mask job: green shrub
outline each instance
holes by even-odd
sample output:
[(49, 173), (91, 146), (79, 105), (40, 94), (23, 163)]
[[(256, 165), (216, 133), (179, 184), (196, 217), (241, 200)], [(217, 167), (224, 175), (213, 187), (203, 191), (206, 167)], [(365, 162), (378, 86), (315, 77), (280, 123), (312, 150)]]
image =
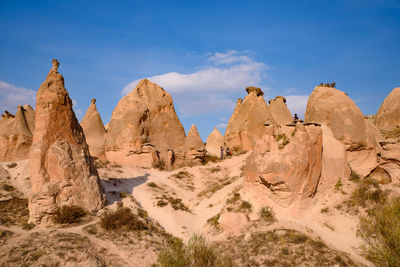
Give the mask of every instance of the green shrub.
[(158, 257), (158, 261), (162, 267), (220, 267), (225, 266), (223, 267), (235, 266), (231, 258), (221, 256), (216, 251), (214, 247), (208, 243), (204, 237), (198, 235), (194, 235), (189, 241), (186, 246), (180, 239), (174, 238), (168, 241), (168, 246), (160, 253)]
[(242, 201), (242, 202), (240, 206), (240, 210), (243, 210), (241, 211), (246, 210), (250, 211), (252, 210), (252, 206), (251, 203), (250, 203), (247, 201)]
[(335, 183), (335, 188), (336, 190), (340, 190), (343, 186), (343, 184), (340, 178), (339, 178), (336, 184)]
[(129, 230), (144, 230), (148, 228), (143, 221), (139, 220), (138, 216), (134, 215), (129, 208), (125, 207), (120, 207), (114, 211), (106, 210), (102, 215), (100, 221), (100, 225), (103, 229), (108, 230), (122, 230), (120, 229)]
[(79, 222), (82, 217), (86, 215), (86, 211), (81, 207), (73, 205), (69, 206), (63, 205), (65, 206), (59, 207), (58, 206), (53, 216), (53, 222), (59, 224), (69, 224), (77, 222)]
[(349, 180), (354, 182), (358, 182), (356, 183), (360, 182), (361, 178), (361, 176), (353, 170), (351, 168), (351, 172)]
[(12, 163), (5, 165), (9, 168), (13, 168), (17, 166), (17, 163)]
[(364, 242), (364, 246), (361, 248), (365, 257), (377, 266), (400, 266), (400, 197), (397, 197), (383, 204), (379, 204), (368, 211), (368, 215), (361, 218), (359, 227), (358, 234)]
[(326, 207), (321, 209), (321, 213), (328, 213), (329, 211), (329, 207)]
[(158, 187), (156, 183), (152, 182), (150, 182), (146, 185), (150, 187), (157, 188)]

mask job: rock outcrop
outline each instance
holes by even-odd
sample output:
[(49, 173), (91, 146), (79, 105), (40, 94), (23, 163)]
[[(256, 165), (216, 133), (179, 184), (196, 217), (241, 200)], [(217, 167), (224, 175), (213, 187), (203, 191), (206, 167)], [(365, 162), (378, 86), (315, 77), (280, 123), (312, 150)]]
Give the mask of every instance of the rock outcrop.
[(376, 115), (375, 124), (379, 129), (384, 130), (390, 130), (396, 127), (396, 126), (400, 126), (400, 87), (398, 87), (393, 89), (391, 93), (387, 96), (382, 104), (379, 109)]
[(322, 146), (323, 144), (321, 127), (317, 124), (308, 124), (304, 125), (298, 121), (294, 127), (286, 126), (279, 127), (272, 125), (265, 126), (265, 132), (248, 158), (245, 171), (245, 180), (250, 184), (260, 184), (265, 186), (265, 194), (267, 195), (280, 205), (285, 207), (296, 201), (314, 196), (321, 175), (322, 167)]
[(189, 130), (185, 141), (185, 159), (186, 163), (201, 163), (205, 157), (206, 151), (203, 141), (202, 141), (199, 133), (198, 132), (197, 127), (193, 124)]
[(371, 122), (365, 118), (361, 111), (351, 99), (343, 92), (333, 88), (317, 86), (309, 97), (305, 117), (305, 121), (310, 122), (315, 122), (323, 124), (330, 128), (335, 138), (343, 143), (347, 152), (347, 157), (352, 169), (364, 176), (368, 174), (377, 164), (377, 155), (380, 149), (374, 128)]
[(263, 124), (267, 121), (272, 120), (271, 114), (263, 97), (263, 93), (261, 89), (256, 87), (247, 87), (246, 90), (248, 94), (244, 100), (238, 99), (235, 109), (228, 123), (224, 137), (225, 143), (230, 149), (240, 151), (253, 149), (257, 140), (260, 139), (264, 132), (264, 128)]
[(7, 111), (1, 116), (0, 123), (0, 161), (16, 161), (28, 158), (29, 152), (32, 142), (32, 137), (34, 129), (35, 112), (29, 104), (24, 106), (18, 106), (17, 112), (15, 116), (11, 114)]
[(169, 169), (184, 163), (185, 152), (185, 131), (175, 111), (172, 98), (164, 89), (146, 79), (142, 79), (138, 84), (134, 90), (121, 99), (116, 107), (113, 111), (106, 137), (106, 143), (105, 147), (107, 159), (116, 162), (133, 166), (149, 167), (149, 161), (152, 157), (144, 149), (145, 144), (150, 144), (156, 149), (161, 161), (168, 164)]
[(86, 141), (89, 147), (90, 155), (104, 160), (106, 158), (105, 153), (105, 147), (104, 149), (105, 143), (106, 131), (99, 113), (96, 106), (96, 99), (92, 99), (91, 104), (88, 109), (80, 124), (81, 124), (83, 130), (85, 135)]
[(282, 96), (278, 96), (273, 99), (269, 101), (269, 110), (271, 114), (272, 118), (274, 122), (275, 123), (280, 126), (284, 126), (288, 124), (293, 122), (293, 117), (286, 104), (286, 99)]
[(214, 156), (220, 157), (220, 149), (221, 145), (223, 148), (224, 144), (224, 137), (219, 130), (215, 127), (213, 131), (210, 134), (207, 139), (206, 148), (207, 153)]
[(101, 209), (104, 204), (103, 192), (97, 170), (90, 156), (88, 147), (86, 143), (83, 131), (76, 118), (72, 106), (72, 102), (64, 86), (64, 78), (58, 71), (59, 62), (53, 59), (53, 66), (46, 79), (38, 89), (36, 101), (36, 109), (35, 128), (31, 150), (29, 157), (32, 189), (29, 201), (30, 222), (37, 224), (47, 224), (51, 222), (51, 216), (57, 207), (64, 205), (77, 205), (89, 211), (95, 211)]

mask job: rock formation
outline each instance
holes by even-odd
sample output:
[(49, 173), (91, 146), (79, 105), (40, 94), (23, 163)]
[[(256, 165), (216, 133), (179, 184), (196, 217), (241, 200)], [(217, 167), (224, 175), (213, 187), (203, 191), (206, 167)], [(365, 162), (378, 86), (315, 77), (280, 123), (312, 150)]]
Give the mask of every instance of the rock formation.
[(284, 126), (288, 124), (293, 122), (293, 117), (286, 104), (286, 100), (283, 96), (278, 96), (273, 99), (269, 101), (269, 110), (271, 114), (272, 118), (274, 122), (275, 123), (280, 126)]
[(224, 138), (220, 131), (215, 127), (214, 129), (208, 137), (207, 139), (206, 148), (207, 153), (214, 156), (220, 157), (220, 147), (223, 146), (224, 146)]
[(245, 172), (245, 180), (251, 184), (261, 184), (265, 186), (265, 193), (276, 202), (285, 207), (296, 201), (311, 197), (315, 194), (321, 174), (322, 166), (322, 131), (320, 126), (316, 124), (308, 124), (304, 125), (298, 121), (294, 127), (288, 126), (279, 127), (272, 125), (265, 126), (265, 132), (255, 147), (251, 155), (248, 157)]
[(88, 147), (86, 143), (83, 131), (76, 118), (72, 108), (72, 102), (64, 86), (64, 78), (58, 71), (59, 64), (57, 60), (52, 60), (53, 66), (46, 79), (39, 88), (37, 93), (35, 127), (32, 146), (29, 158), (32, 189), (29, 201), (30, 222), (37, 224), (48, 224), (56, 208), (63, 205), (77, 205), (89, 211), (95, 211), (101, 209), (104, 204), (104, 198), (97, 170), (90, 156)]
[(267, 105), (263, 97), (263, 93), (261, 89), (256, 87), (247, 87), (246, 90), (248, 94), (244, 100), (238, 99), (235, 109), (228, 123), (224, 138), (226, 145), (232, 150), (238, 150), (240, 151), (253, 149), (257, 140), (260, 139), (264, 132), (264, 128), (263, 124), (267, 121), (272, 120), (272, 118)]
[(375, 136), (376, 132), (371, 122), (367, 119), (365, 119), (363, 114), (353, 101), (343, 92), (333, 88), (317, 86), (309, 97), (304, 121), (321, 123), (329, 127), (335, 138), (343, 143), (347, 152), (347, 157), (352, 168), (364, 176), (368, 174), (377, 165), (377, 154), (380, 148)]
[(146, 144), (151, 144), (158, 152), (161, 160), (167, 164), (169, 161), (170, 168), (182, 164), (184, 160), (185, 148), (185, 131), (179, 119), (176, 114), (171, 96), (162, 88), (146, 79), (142, 79), (138, 84), (134, 90), (121, 99), (112, 114), (107, 133), (105, 146), (107, 159), (116, 162), (133, 166), (149, 167), (157, 162), (149, 163), (153, 157), (143, 149)]
[(203, 142), (198, 132), (197, 127), (193, 124), (189, 130), (185, 140), (185, 161), (188, 163), (198, 163), (202, 162), (205, 156), (206, 152), (206, 150)]
[(90, 155), (101, 159), (105, 159), (105, 149), (104, 149), (106, 133), (102, 120), (96, 106), (96, 99), (92, 99), (91, 104), (88, 109), (80, 124), (81, 124), (83, 130), (85, 135), (86, 141), (89, 147)]
[(400, 126), (400, 87), (398, 87), (393, 89), (391, 93), (387, 96), (382, 104), (379, 109), (376, 116), (375, 124), (379, 129), (384, 130), (390, 130), (396, 127), (396, 126)]
[(24, 106), (18, 106), (17, 112), (15, 116), (11, 114), (7, 111), (1, 116), (0, 123), (0, 161), (16, 161), (28, 158), (29, 152), (32, 142), (32, 137), (34, 129), (35, 112), (30, 105), (26, 105)]

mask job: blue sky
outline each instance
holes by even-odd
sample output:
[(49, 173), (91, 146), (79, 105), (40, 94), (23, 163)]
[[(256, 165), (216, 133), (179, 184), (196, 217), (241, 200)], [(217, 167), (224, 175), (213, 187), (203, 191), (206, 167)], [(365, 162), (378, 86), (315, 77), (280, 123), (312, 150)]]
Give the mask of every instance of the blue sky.
[(278, 95), (286, 96), (292, 112), (303, 114), (308, 96), (319, 82), (336, 82), (337, 88), (348, 93), (365, 114), (374, 114), (386, 96), (395, 87), (400, 85), (400, 1), (390, 0), (305, 1), (127, 1), (34, 1), (0, 0), (0, 109), (15, 112), (17, 104), (34, 104), (35, 92), (47, 75), (52, 57), (62, 62), (59, 71), (64, 75), (66, 86), (75, 103), (74, 108), (79, 119), (83, 117), (92, 97), (97, 98), (97, 105), (105, 124), (109, 121), (112, 111), (120, 99), (138, 79), (149, 77), (160, 84), (173, 96), (176, 110), (187, 132), (192, 123), (196, 124), (204, 141), (217, 124), (222, 132), (238, 98), (246, 95), (245, 86), (260, 86), (264, 91), (267, 100)]

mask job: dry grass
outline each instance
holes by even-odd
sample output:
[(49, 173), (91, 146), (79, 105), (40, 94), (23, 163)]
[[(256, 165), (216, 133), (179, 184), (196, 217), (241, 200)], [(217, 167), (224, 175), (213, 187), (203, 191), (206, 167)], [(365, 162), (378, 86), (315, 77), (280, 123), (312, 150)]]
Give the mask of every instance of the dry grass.
[(169, 203), (173, 209), (176, 210), (181, 210), (187, 212), (191, 212), (189, 208), (182, 202), (182, 199), (173, 197), (164, 193), (160, 196), (156, 197), (157, 201), (157, 206), (164, 207), (162, 206), (167, 206)]
[(170, 176), (167, 178), (171, 179), (182, 188), (189, 189), (187, 190), (194, 191), (194, 188), (195, 190), (193, 179), (193, 175), (188, 172), (189, 171), (183, 170), (177, 173)]
[(138, 216), (132, 213), (131, 209), (124, 207), (120, 207), (114, 211), (106, 210), (102, 215), (100, 221), (100, 225), (103, 229), (108, 230), (116, 231), (117, 230), (125, 230), (132, 231), (139, 230), (139, 231), (147, 229), (147, 225), (141, 220), (140, 220)]
[(17, 165), (17, 163), (12, 163), (5, 165), (9, 168), (15, 168)]
[(220, 254), (230, 256), (238, 266), (336, 266), (356, 266), (348, 256), (344, 254), (329, 248), (321, 241), (312, 239), (301, 233), (293, 230), (282, 229), (278, 230), (265, 232), (253, 232), (249, 240), (245, 240), (244, 235), (228, 237), (228, 240), (216, 243)]
[(275, 214), (272, 208), (268, 207), (262, 207), (258, 213), (259, 215), (262, 220), (268, 223), (272, 223), (276, 221)]
[(221, 256), (216, 250), (214, 246), (207, 241), (203, 236), (195, 235), (189, 240), (188, 244), (184, 244), (180, 239), (175, 238), (171, 238), (168, 243), (164, 250), (159, 254), (158, 261), (161, 267), (174, 267), (178, 266), (187, 267), (225, 267), (236, 266), (230, 258), (225, 256)]
[(361, 217), (358, 234), (364, 242), (362, 249), (364, 256), (374, 264), (377, 266), (400, 266), (400, 197), (397, 197), (385, 203), (380, 203), (368, 211), (368, 215)]
[(207, 153), (203, 159), (202, 158), (202, 163), (203, 165), (207, 165), (209, 162), (216, 163), (221, 161), (219, 157), (212, 155), (208, 154)]
[(80, 222), (80, 221), (87, 213), (84, 209), (78, 206), (73, 206), (75, 205), (67, 206), (65, 205), (61, 207), (57, 207), (57, 208), (52, 218), (54, 223), (61, 224), (70, 224)]
[(0, 201), (0, 225), (11, 226), (11, 225), (15, 225), (22, 226), (27, 223), (29, 218), (28, 201), (27, 199), (17, 198), (13, 198), (8, 200), (2, 201)]
[(206, 188), (199, 193), (198, 192), (198, 197), (202, 197), (205, 196), (209, 197), (219, 190), (230, 184), (239, 178), (240, 177), (235, 176), (235, 177), (224, 176), (226, 177), (215, 178), (215, 180), (214, 180), (208, 184)]
[(400, 126), (397, 126), (391, 130), (387, 131), (383, 131), (383, 135), (386, 139), (388, 138), (399, 139), (400, 137)]

